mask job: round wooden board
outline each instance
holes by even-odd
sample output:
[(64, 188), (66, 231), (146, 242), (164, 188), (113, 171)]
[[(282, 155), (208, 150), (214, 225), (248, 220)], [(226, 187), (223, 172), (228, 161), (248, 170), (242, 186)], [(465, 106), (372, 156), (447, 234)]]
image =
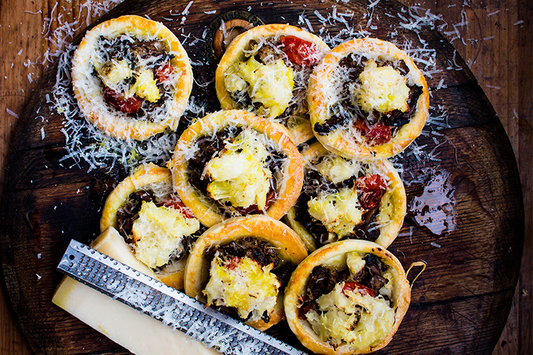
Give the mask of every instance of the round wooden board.
[[(413, 48), (425, 48), (436, 53), (434, 69), (427, 78), (431, 93), (432, 116), (446, 118), (430, 120), (424, 134), (416, 142), (421, 154), (414, 154), (412, 148), (394, 161), (403, 166), (403, 178), (408, 196), (409, 212), (400, 236), (389, 248), (407, 269), (411, 263), (423, 260), (428, 267), (413, 286), (411, 306), (394, 339), (381, 353), (440, 354), (490, 354), (506, 322), (518, 275), (524, 230), (523, 204), (517, 168), (511, 146), (498, 117), (467, 67), (448, 42), (435, 30), (426, 28), (416, 33), (407, 29), (409, 14), (398, 2), (382, 1), (370, 9), (367, 1), (336, 2), (327, 0), (309, 5), (300, 0), (275, 3), (256, 1), (194, 1), (190, 7), (188, 1), (151, 1), (133, 0), (120, 4), (100, 20), (127, 14), (146, 15), (163, 23), (179, 36), (194, 63), (196, 82), (193, 94), (209, 111), (217, 109), (212, 81), (214, 69), (209, 65), (201, 40), (205, 29), (220, 14), (233, 10), (248, 10), (267, 23), (283, 22), (319, 32), (323, 27), (322, 18), (328, 19), (327, 33), (334, 35), (348, 26), (362, 29), (372, 36), (401, 43), (412, 42)], [(100, 212), (107, 194), (124, 175), (124, 171), (89, 170), (88, 164), (65, 160), (65, 137), (62, 131), (63, 116), (49, 109), (47, 98), (55, 82), (56, 68), (51, 68), (44, 77), (37, 92), (20, 118), (9, 161), (1, 212), (2, 222), (0, 253), (7, 289), (20, 324), (34, 352), (40, 354), (128, 354), (125, 350), (51, 303), (52, 296), (62, 276), (55, 268), (71, 238), (88, 243), (98, 234)], [(281, 324), (271, 332), (294, 344), (298, 343)]]

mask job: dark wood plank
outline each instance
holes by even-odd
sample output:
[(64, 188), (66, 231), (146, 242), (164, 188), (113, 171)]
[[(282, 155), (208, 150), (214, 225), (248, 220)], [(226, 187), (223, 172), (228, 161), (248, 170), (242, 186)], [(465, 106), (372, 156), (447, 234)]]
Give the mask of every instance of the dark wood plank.
[[(271, 5), (257, 1), (217, 2), (217, 14), (205, 14), (213, 8), (213, 2), (196, 2), (182, 26), (180, 15), (170, 22), (167, 18), (182, 11), (188, 3), (163, 1), (156, 8), (150, 1), (129, 1), (104, 16), (102, 20), (124, 13), (145, 14), (166, 24), (178, 34), (191, 33), (200, 39), (205, 27), (216, 15), (232, 9), (250, 8), (267, 22), (278, 20), (281, 6), (287, 23), (297, 24), (303, 10), (315, 30), (321, 25), (313, 11), (316, 7), (323, 15), (331, 12), (334, 5), (340, 11), (353, 10), (353, 24), (373, 16), (382, 20), (370, 33), (384, 39), (390, 38), (391, 28), (400, 30), (394, 35), (412, 41), (415, 47), (425, 43), (437, 52), (437, 72), (427, 80), (433, 89), (433, 103), (449, 114), (446, 125), (428, 125), (428, 135), (416, 141), (424, 153), (437, 152), (439, 160), (419, 161), (410, 154), (404, 154), (402, 163), (410, 202), (423, 193), (435, 172), (446, 172), (453, 181), (455, 229), (440, 235), (427, 232), (439, 224), (436, 220), (421, 226), (414, 223), (416, 211), (410, 215), (402, 234), (390, 249), (401, 258), (405, 268), (413, 261), (424, 260), (429, 266), (413, 288), (413, 307), (388, 351), (408, 352), (416, 348), (421, 353), (489, 353), (494, 345), (507, 315), (518, 270), (523, 221), (521, 197), (513, 153), (499, 121), (472, 74), (450, 44), (436, 31), (425, 30), (417, 35), (401, 27), (399, 13), (405, 14), (398, 2), (381, 1), (370, 14), (366, 2), (344, 3), (320, 2), (307, 11), (303, 1)], [(69, 169), (59, 164), (65, 139), (60, 115), (47, 109), (46, 97), (55, 81), (53, 67), (46, 75), (38, 93), (30, 102), (20, 122), (9, 166), (9, 180), (2, 204), (2, 237), (0, 247), (6, 282), (16, 313), (32, 347), (38, 353), (69, 353), (122, 352), (117, 346), (69, 316), (49, 302), (60, 278), (55, 268), (67, 242), (73, 237), (86, 243), (97, 234), (99, 214), (104, 198), (117, 180), (117, 175), (77, 168)], [(194, 61), (205, 61), (194, 70), (208, 77), (210, 71), (201, 45), (189, 46), (185, 43)], [(331, 35), (342, 29), (342, 23), (331, 27)], [(205, 95), (204, 89), (196, 87), (195, 95)]]
[(491, 352), (497, 340), (492, 337), (493, 332), (500, 333), (510, 307), (509, 302), (513, 294), (512, 289), (498, 294), (493, 294), (477, 297), (466, 298), (459, 300), (434, 304), (412, 304), (396, 336), (388, 347), (377, 353), (380, 354), (433, 354), (437, 355), (454, 354), (486, 354)]

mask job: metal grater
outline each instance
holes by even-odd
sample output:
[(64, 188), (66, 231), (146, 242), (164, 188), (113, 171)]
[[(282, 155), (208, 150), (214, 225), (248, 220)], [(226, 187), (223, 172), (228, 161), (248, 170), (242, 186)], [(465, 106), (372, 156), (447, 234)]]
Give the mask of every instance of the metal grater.
[(224, 354), (306, 354), (301, 351), (271, 336), (204, 305), (198, 301), (177, 290), (170, 287), (79, 242), (72, 239), (58, 266), (58, 270), (70, 277), (99, 291), (153, 318), (202, 342), (209, 347), (213, 347)]

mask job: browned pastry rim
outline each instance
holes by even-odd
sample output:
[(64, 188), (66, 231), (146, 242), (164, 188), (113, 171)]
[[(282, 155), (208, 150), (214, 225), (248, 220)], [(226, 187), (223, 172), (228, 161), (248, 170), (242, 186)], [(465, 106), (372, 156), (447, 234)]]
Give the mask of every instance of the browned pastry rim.
[[(209, 266), (206, 257), (206, 250), (217, 245), (223, 245), (235, 240), (251, 236), (264, 240), (274, 246), (281, 260), (297, 265), (308, 255), (303, 243), (296, 233), (283, 223), (263, 215), (251, 215), (253, 216), (231, 218), (208, 229), (195, 243), (188, 258), (185, 270), (185, 291), (188, 296), (207, 302), (202, 292), (209, 279)], [(268, 324), (261, 320), (253, 322), (248, 322), (248, 324), (260, 330), (265, 330), (284, 319), (282, 294), (280, 294), (274, 311)]]
[(301, 191), (303, 180), (303, 163), (300, 154), (291, 139), (287, 130), (279, 124), (260, 117), (252, 113), (241, 110), (223, 110), (208, 115), (196, 121), (184, 131), (177, 144), (172, 160), (169, 164), (173, 172), (174, 186), (184, 204), (190, 208), (203, 225), (209, 227), (221, 222), (223, 217), (216, 203), (192, 185), (189, 179), (188, 168), (188, 153), (200, 136), (211, 135), (229, 125), (248, 127), (261, 134), (265, 134), (280, 151), (285, 154), (288, 161), (282, 173), (282, 181), (278, 181), (277, 197), (269, 206), (265, 212), (268, 216), (280, 220), (296, 201)]
[[(127, 139), (144, 140), (167, 129), (176, 130), (181, 116), (186, 108), (192, 88), (193, 78), (192, 70), (188, 56), (177, 37), (166, 27), (161, 23), (138, 16), (132, 15), (126, 15), (103, 22), (86, 33), (75, 53), (72, 62), (72, 80), (74, 93), (81, 111), (90, 122), (110, 136), (121, 139)], [(164, 119), (159, 122), (154, 122), (145, 119), (141, 120), (129, 117), (106, 104), (101, 86), (93, 76), (93, 56), (100, 36), (116, 37), (126, 33), (134, 37), (145, 38), (156, 38), (164, 43), (168, 52), (175, 56), (170, 62), (175, 73), (179, 73), (180, 78), (176, 85), (173, 101), (167, 111)]]
[[(384, 348), (392, 339), (409, 307), (410, 301), (410, 286), (403, 268), (401, 264), (395, 256), (379, 245), (372, 242), (360, 240), (346, 240), (329, 244), (310, 254), (296, 269), (293, 273), (285, 292), (284, 306), (288, 324), (293, 332), (305, 347), (312, 351), (321, 354), (342, 355), (368, 353)], [(345, 343), (335, 348), (330, 343), (320, 340), (307, 321), (298, 317), (298, 308), (301, 298), (304, 294), (308, 279), (313, 269), (317, 266), (322, 265), (326, 266), (333, 261), (341, 259), (344, 254), (354, 251), (366, 254), (371, 253), (376, 255), (391, 268), (394, 276), (392, 301), (395, 312), (393, 329), (377, 346), (357, 350)]]
[(366, 143), (359, 143), (354, 140), (349, 132), (341, 129), (337, 129), (325, 135), (314, 133), (318, 140), (329, 150), (349, 158), (361, 159), (370, 159), (391, 157), (401, 152), (415, 139), (420, 135), (427, 119), (429, 106), (429, 94), (427, 84), (422, 72), (418, 69), (409, 55), (389, 42), (373, 38), (351, 40), (343, 43), (332, 50), (315, 69), (310, 81), (308, 95), (310, 118), (313, 129), (316, 123), (322, 124), (327, 121), (329, 117), (328, 97), (327, 88), (333, 73), (341, 59), (352, 53), (358, 53), (367, 54), (371, 57), (380, 57), (390, 60), (403, 59), (409, 69), (409, 75), (415, 84), (424, 88), (418, 100), (416, 109), (409, 122), (396, 132), (389, 142), (372, 146)]

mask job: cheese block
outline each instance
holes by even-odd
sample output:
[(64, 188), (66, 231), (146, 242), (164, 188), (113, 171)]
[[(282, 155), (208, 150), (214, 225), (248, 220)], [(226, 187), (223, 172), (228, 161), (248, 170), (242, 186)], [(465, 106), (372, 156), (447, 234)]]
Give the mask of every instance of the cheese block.
[[(145, 355), (174, 353), (181, 354), (220, 354), (216, 350), (205, 347), (202, 343), (190, 338), (182, 332), (176, 331), (160, 322), (125, 305), (91, 288), (66, 276), (62, 281), (52, 299), (53, 303), (62, 308), (85, 323), (135, 354)], [(130, 248), (119, 234), (113, 227), (109, 227), (90, 245), (95, 249), (145, 274), (154, 277), (152, 270), (136, 259)]]

